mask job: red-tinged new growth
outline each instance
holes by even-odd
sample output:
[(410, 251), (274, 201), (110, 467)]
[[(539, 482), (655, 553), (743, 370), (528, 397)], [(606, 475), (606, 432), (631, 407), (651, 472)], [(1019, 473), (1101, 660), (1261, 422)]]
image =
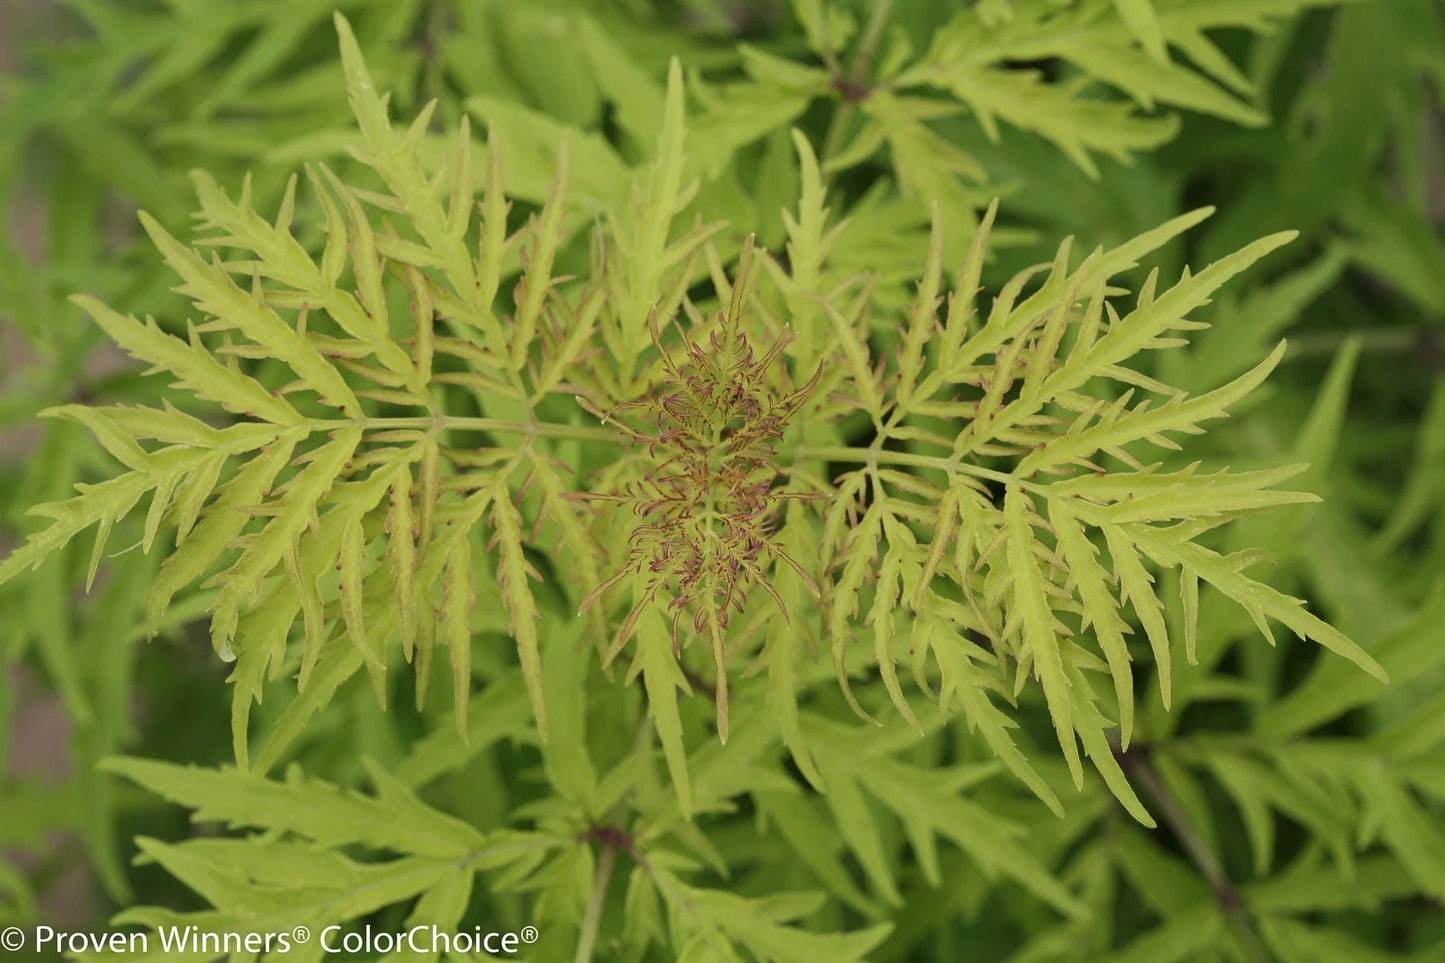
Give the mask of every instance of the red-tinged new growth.
[[(784, 395), (768, 383), (768, 372), (791, 338), (784, 333), (759, 357), (740, 323), (753, 273), (753, 238), (744, 245), (727, 310), (717, 314), (705, 337), (686, 338), (681, 359), (663, 345), (655, 313), (649, 321), (653, 339), (661, 355), (664, 381), (649, 398), (597, 414), (648, 447), (651, 470), (619, 492), (596, 497), (630, 504), (640, 520), (629, 536), (629, 561), (583, 600), (583, 613), (608, 589), (630, 575), (642, 575), (646, 581), (607, 655), (609, 661), (623, 650), (642, 612), (664, 597), (671, 620), (674, 652), (681, 657), (685, 613), (691, 612), (691, 633), (705, 638), (712, 649), (716, 672), (717, 717), (720, 737), (727, 738), (727, 687), (725, 633), (733, 615), (743, 611), (751, 586), (761, 586), (787, 619), (788, 613), (766, 575), (775, 559), (790, 565), (816, 597), (818, 589), (809, 574), (775, 542), (779, 508), (786, 499), (810, 496), (778, 490), (783, 473), (773, 462), (786, 423), (818, 385), (822, 367), (800, 388)], [(644, 428), (618, 424), (613, 416), (624, 408), (646, 412)]]

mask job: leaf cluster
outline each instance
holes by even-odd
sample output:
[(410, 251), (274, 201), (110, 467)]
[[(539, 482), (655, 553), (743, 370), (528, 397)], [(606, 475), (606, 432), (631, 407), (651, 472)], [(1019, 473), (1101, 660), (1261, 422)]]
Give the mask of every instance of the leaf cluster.
[[(998, 171), (1025, 154), (1047, 208), (1050, 153), (999, 135), (993, 120), (1040, 134), (1104, 190), (1157, 183), (1165, 161), (1100, 165), (1196, 132), (1148, 112), (1161, 103), (1255, 126), (1268, 70), (1245, 77), (1204, 30), (1263, 26), (1299, 5), (983, 4), (939, 22), (900, 3), (861, 28), (845, 8), (795, 2), (799, 34), (668, 63), (609, 11), (463, 15), (457, 38), (502, 24), (519, 47), (565, 24), (583, 55), (557, 72), (477, 66), (449, 39), (438, 63), (466, 97), (443, 96), (400, 130), (374, 76), (408, 77), (407, 63), (376, 54), (409, 17), (337, 19), (343, 70), (320, 64), (289, 139), (259, 95), (255, 140), (285, 141), (272, 160), (325, 156), (298, 178), (195, 173), (200, 239), (188, 242), (160, 203), (141, 220), (195, 318), (137, 318), (126, 296), (76, 298), (102, 334), (164, 379), (130, 379), (96, 398), (40, 392), (55, 429), (18, 501), (47, 523), (0, 563), (9, 617), (88, 728), (85, 781), (5, 796), (6, 827), (79, 822), (109, 888), (127, 900), (111, 819), (114, 788), (93, 766), (122, 747), (135, 640), (207, 623), (213, 651), (230, 663), (233, 770), (118, 759), (105, 770), (248, 835), (138, 845), (212, 909), (128, 911), (123, 923), (254, 930), (375, 918), (453, 928), (472, 918), (543, 928), (538, 959), (956, 959), (959, 940), (994, 939), (1018, 960), (1391, 959), (1358, 920), (1441, 894), (1437, 585), (1384, 553), (1426, 538), (1438, 477), (1434, 402), (1414, 437), (1379, 435), (1345, 417), (1363, 343), (1353, 337), (1314, 375), (1325, 340), (1277, 339), (1325, 289), (1367, 267), (1431, 310), (1429, 219), (1364, 187), (1340, 206), (1347, 239), (1302, 216), (1308, 260), (1264, 285), (1243, 273), (1296, 237), (1255, 202), (1211, 216), (1168, 197), (1142, 231), (1098, 227), (1015, 273), (1018, 237), (986, 202)], [(72, 644), (66, 592), (79, 580), (134, 631), (117, 647), (95, 626)], [(1383, 13), (1341, 15), (1314, 96), (1343, 104), (1352, 38)], [(1420, 455), (1397, 505), (1358, 466), (1413, 441)], [(1330, 132), (1270, 176), (1313, 184), (1344, 168)], [(406, 111), (439, 80), (421, 58), (398, 98)], [(890, 169), (900, 191), (857, 196), (852, 183)], [(449, 662), (450, 721), (436, 707), (433, 661)], [(209, 96), (206, 117), (281, 61)], [(212, 149), (236, 128), (206, 119), (191, 134)], [(1398, 128), (1372, 116), (1371, 163)], [(833, 100), (832, 126), (810, 137), (817, 100)], [(977, 117), (983, 137), (959, 134), (958, 111)], [(340, 127), (341, 76), (357, 128)], [(106, 563), (117, 541), (136, 550), (123, 566)], [(297, 38), (323, 21), (296, 15)], [(1402, 161), (1408, 191), (1425, 177)]]

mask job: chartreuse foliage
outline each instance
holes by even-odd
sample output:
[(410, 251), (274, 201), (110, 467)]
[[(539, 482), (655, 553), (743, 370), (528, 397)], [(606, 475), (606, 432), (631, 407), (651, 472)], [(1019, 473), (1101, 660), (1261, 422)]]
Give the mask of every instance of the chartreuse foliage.
[[(1248, 7), (1205, 0), (1157, 3), (1152, 0), (1095, 0), (1074, 4), (986, 2), (958, 9), (933, 31), (926, 51), (916, 53), (903, 35), (883, 44), (880, 35), (892, 2), (876, 3), (849, 71), (838, 65), (857, 24), (820, 0), (792, 0), (811, 49), (825, 66), (806, 70), (763, 61), (750, 68), (754, 74), (812, 96), (830, 94), (858, 102), (864, 120), (851, 141), (829, 157), (827, 167), (842, 171), (889, 146), (901, 187), (929, 196), (962, 197), (954, 176), (984, 181), (988, 173), (978, 158), (938, 137), (925, 122), (966, 110), (993, 141), (1000, 138), (1000, 123), (1041, 135), (1092, 176), (1098, 177), (1095, 153), (1122, 159), (1169, 141), (1177, 131), (1177, 117), (1151, 114), (1157, 106), (1180, 107), (1250, 126), (1264, 125), (1267, 117), (1250, 101), (1256, 86), (1204, 32), (1226, 26), (1265, 30), (1273, 20), (1314, 4), (1301, 2)], [(1064, 63), (1078, 72), (1064, 81), (1050, 81), (1040, 69), (1012, 70), (1010, 64), (1053, 60)], [(1098, 97), (1101, 87), (1122, 93), (1124, 98)], [(876, 51), (877, 70), (869, 71)]]
[[(536, 959), (860, 960), (879, 949), (923, 882), (1015, 887), (1037, 910), (1023, 960), (1113, 949), (1107, 919), (1116, 875), (1166, 921), (1118, 958), (1181, 959), (1215, 946), (1344, 949), (1301, 915), (1423, 892), (1440, 898), (1444, 840), (1413, 793), (1438, 790), (1436, 702), (1346, 753), (1299, 734), (1371, 699), (1387, 672), (1416, 679), (1432, 665), (1422, 621), (1365, 650), (1298, 600), (1247, 572), (1285, 539), (1258, 519), (1289, 516), (1319, 496), (1278, 488), (1306, 467), (1286, 458), (1243, 471), (1174, 458), (1181, 442), (1237, 409), (1283, 359), (1284, 344), (1193, 394), (1141, 371), (1140, 356), (1182, 349), (1218, 289), (1292, 238), (1272, 233), (1177, 279), (1135, 269), (1211, 213), (1191, 212), (1120, 244), (1058, 254), (979, 299), (995, 206), (974, 223), (968, 160), (922, 124), (948, 108), (905, 91), (945, 90), (978, 116), (1041, 132), (1088, 171), (1097, 152), (1122, 156), (1166, 140), (1173, 124), (1000, 64), (1056, 56), (1135, 97), (1257, 123), (1255, 110), (1167, 57), (1172, 45), (1236, 93), (1249, 87), (1201, 30), (1260, 23), (1269, 11), (1211, 4), (981, 5), (957, 16), (921, 58), (865, 26), (853, 79), (837, 84), (848, 17), (805, 1), (794, 7), (823, 69), (743, 50), (758, 104), (785, 78), (796, 95), (754, 122), (760, 137), (826, 94), (859, 105), (861, 132), (840, 121), (819, 156), (802, 131), (790, 136), (798, 174), (780, 252), (763, 250), (746, 221), (719, 222), (715, 164), (755, 136), (717, 109), (689, 121), (677, 61), (662, 88), (635, 74), (618, 121), (651, 155), (633, 168), (513, 105), (473, 97), (468, 109), (489, 123), (484, 146), (462, 116), (441, 149), (430, 106), (398, 131), (345, 18), (336, 18), (361, 170), (309, 166), (263, 214), (248, 180), (234, 198), (211, 174), (195, 173), (202, 239), (186, 244), (149, 215), (141, 221), (198, 314), (180, 329), (75, 298), (107, 336), (171, 386), (156, 406), (61, 404), (46, 414), (85, 427), (122, 468), (34, 511), (51, 522), (0, 563), (0, 581), (15, 579), (95, 528), (86, 581), (96, 578), (112, 531), (138, 514), (138, 549), (162, 556), (145, 607), (150, 632), (204, 610), (214, 653), (232, 665), (234, 768), (198, 769), (119, 758), (107, 770), (250, 836), (141, 843), (141, 851), (211, 904), (202, 913), (130, 909), (120, 923), (253, 931), (347, 923), (380, 914), (455, 930), (486, 889), (489, 925), (542, 928)], [(363, 669), (385, 709), (402, 677), (424, 712), (436, 659), (449, 662), (454, 723), (365, 766), (374, 792), (364, 796), (292, 769), (282, 782), (268, 777)], [(1242, 743), (1179, 740), (1165, 753), (1130, 747), (1136, 733), (1168, 734), (1171, 704), (1239, 693), (1211, 673), (1240, 632), (1203, 628), (1235, 618), (1273, 643), (1276, 624), (1331, 651), (1307, 683)], [(1261, 918), (1244, 922), (1206, 840), (1184, 838), (1203, 880), (1131, 822), (1111, 826), (1113, 849), (1064, 857), (1114, 800), (1141, 825), (1210, 823), (1196, 773), (1209, 773), (1241, 812), (1257, 874), (1271, 872), (1278, 813), (1308, 828), (1315, 842), (1284, 875), (1244, 892)], [(830, 217), (829, 179), (888, 144), (902, 191), (937, 199), (911, 291), (859, 271), (860, 226)], [(1328, 458), (1349, 374), (1337, 368), (1294, 455)], [(742, 810), (800, 859), (785, 873), (724, 817)], [(492, 797), (452, 816), (427, 796), (460, 771)], [(1358, 901), (1322, 899), (1315, 890), (1324, 861), (1364, 882)], [(489, 755), (504, 744), (542, 767), (503, 781)], [(1389, 855), (1354, 855), (1375, 838)], [(632, 181), (630, 199), (601, 175)]]

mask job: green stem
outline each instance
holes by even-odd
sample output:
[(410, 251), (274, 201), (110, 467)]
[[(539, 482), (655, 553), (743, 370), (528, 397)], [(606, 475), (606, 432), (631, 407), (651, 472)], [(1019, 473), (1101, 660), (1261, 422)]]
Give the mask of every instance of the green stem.
[[(616, 861), (618, 848), (625, 847), (642, 868), (651, 875), (651, 869), (630, 841), (622, 842), (616, 834), (602, 835), (603, 851), (598, 863), (593, 887), (586, 910), (573, 963), (590, 963), (594, 953), (607, 891)], [(642, 755), (650, 750), (653, 732), (653, 723), (651, 715), (643, 715), (634, 739), (632, 755)], [(615, 820), (620, 820), (636, 787), (632, 786), (613, 805), (608, 817), (607, 826), (616, 826)]]
[(616, 861), (617, 846), (610, 841), (605, 844), (596, 869), (594, 884), (586, 909), (582, 927), (573, 963), (589, 963), (593, 958), (604, 904), (611, 877)]
[(878, 449), (864, 449), (847, 446), (823, 446), (805, 445), (798, 448), (796, 454), (798, 459), (837, 461), (873, 464), (890, 464), (932, 468), (944, 471), (953, 471), (964, 467), (947, 457)]
[(361, 418), (345, 420), (310, 420), (304, 424), (313, 430), (332, 430), (344, 424), (371, 430), (418, 429), (454, 429), (618, 444), (626, 439), (623, 435), (607, 428), (542, 422), (525, 422), (479, 417), (458, 417), (441, 415), (436, 417), (423, 416), (384, 418)]
[(1255, 963), (1267, 963), (1270, 958), (1258, 937), (1248, 911), (1238, 891), (1182, 807), (1155, 772), (1140, 748), (1119, 752), (1115, 746), (1121, 765), (1155, 802), (1163, 820), (1170, 828), (1212, 890), (1247, 958)]
[(824, 141), (820, 163), (826, 184), (829, 177), (826, 167), (828, 163), (841, 149), (841, 143), (856, 106), (846, 92), (860, 88), (871, 65), (884, 26), (890, 13), (893, 0), (880, 0), (876, 4), (847, 77), (843, 77), (835, 60), (830, 69), (845, 95), (843, 101), (832, 116)]
[(866, 29), (848, 79), (854, 85), (861, 84), (873, 59), (884, 26), (890, 13), (893, 0), (878, 0)]

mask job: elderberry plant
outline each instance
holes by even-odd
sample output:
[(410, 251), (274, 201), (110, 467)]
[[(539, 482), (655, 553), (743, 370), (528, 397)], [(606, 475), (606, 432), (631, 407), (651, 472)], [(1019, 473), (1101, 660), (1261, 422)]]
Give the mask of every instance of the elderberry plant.
[[(0, 582), (18, 578), (95, 527), (86, 583), (97, 577), (111, 532), (145, 502), (137, 549), (164, 554), (144, 607), (152, 635), (182, 612), (203, 612), (215, 656), (231, 663), (233, 766), (205, 769), (114, 758), (106, 770), (252, 836), (139, 843), (140, 850), (209, 902), (210, 910), (128, 909), (118, 924), (257, 931), (350, 923), (375, 916), (457, 930), (486, 893), (530, 895), (507, 912), (542, 928), (533, 959), (860, 960), (888, 950), (888, 909), (903, 902), (902, 840), (932, 887), (964, 862), (1027, 892), (1072, 941), (1093, 896), (1026, 841), (1012, 809), (1041, 803), (1073, 831), (1107, 798), (1150, 829), (1164, 793), (1134, 747), (1139, 663), (1155, 672), (1160, 710), (1199, 657), (1202, 616), (1227, 599), (1273, 644), (1273, 622), (1353, 663), (1350, 690), (1387, 676), (1377, 660), (1297, 600), (1246, 572), (1265, 558), (1222, 527), (1318, 496), (1280, 489), (1304, 464), (1235, 468), (1171, 459), (1181, 442), (1240, 405), (1284, 358), (1285, 344), (1201, 394), (1174, 388), (1139, 358), (1185, 348), (1216, 291), (1294, 236), (1272, 233), (1175, 280), (1135, 268), (1212, 213), (1197, 209), (1120, 243), (1056, 255), (980, 295), (998, 203), (977, 212), (949, 171), (946, 191), (912, 169), (922, 108), (894, 92), (919, 83), (951, 90), (987, 119), (989, 82), (1040, 82), (966, 62), (962, 20), (907, 70), (905, 44), (886, 56), (874, 95), (837, 83), (835, 40), (850, 29), (815, 3), (798, 4), (809, 42), (826, 64), (801, 86), (791, 120), (828, 87), (867, 115), (852, 148), (789, 132), (799, 178), (779, 251), (700, 203), (699, 148), (714, 150), (719, 130), (690, 127), (677, 60), (654, 119), (656, 147), (626, 201), (592, 189), (594, 145), (557, 137), (550, 185), (513, 194), (509, 150), (535, 122), (488, 103), (485, 145), (462, 117), (441, 147), (430, 105), (398, 132), (346, 19), (337, 15), (359, 172), (310, 165), (263, 217), (247, 179), (234, 199), (211, 174), (195, 172), (201, 238), (186, 244), (147, 214), (141, 221), (198, 315), (183, 326), (126, 315), (87, 295), (74, 298), (106, 336), (170, 384), (158, 405), (63, 404), (45, 414), (86, 427), (122, 470), (32, 511), (51, 522), (0, 563)], [(449, 662), (452, 721), (364, 769), (375, 791), (364, 796), (291, 767), (283, 782), (267, 775), (315, 737), (317, 721), (363, 672), (381, 709), (430, 720), (434, 659)], [(830, 217), (829, 173), (845, 171), (889, 142), (902, 189), (936, 197), (911, 290), (858, 268), (858, 225)], [(1122, 22), (1089, 33), (1086, 13), (978, 16), (1002, 36), (1057, 27), (1060, 57), (1087, 41), (1157, 59), (1167, 39), (1226, 75), (1199, 25), (1144, 4), (1117, 3)], [(724, 883), (756, 844), (721, 819), (745, 807), (796, 851), (827, 895), (789, 892), (762, 872)], [(1089, 170), (1088, 148), (1127, 154), (1173, 133), (1112, 103), (1094, 141), (1017, 113)], [(1283, 917), (1254, 930), (1226, 885), (1218, 907), (1169, 932), (1172, 946), (1201, 947), (1227, 927), (1243, 951), (1302, 938)], [(1258, 767), (1204, 748), (1197, 757), (1238, 798), (1266, 869), (1269, 831)], [(503, 797), (459, 815), (425, 788), (454, 773)], [(538, 771), (512, 780), (481, 761), (502, 748)], [(1411, 799), (1382, 790), (1375, 810), (1411, 816)], [(1188, 104), (1182, 67), (1156, 68)], [(776, 80), (785, 68), (754, 53), (747, 62)], [(1028, 793), (993, 787), (1004, 770)], [(1053, 733), (1029, 731), (1035, 706)], [(1294, 816), (1311, 806), (1269, 797)]]

